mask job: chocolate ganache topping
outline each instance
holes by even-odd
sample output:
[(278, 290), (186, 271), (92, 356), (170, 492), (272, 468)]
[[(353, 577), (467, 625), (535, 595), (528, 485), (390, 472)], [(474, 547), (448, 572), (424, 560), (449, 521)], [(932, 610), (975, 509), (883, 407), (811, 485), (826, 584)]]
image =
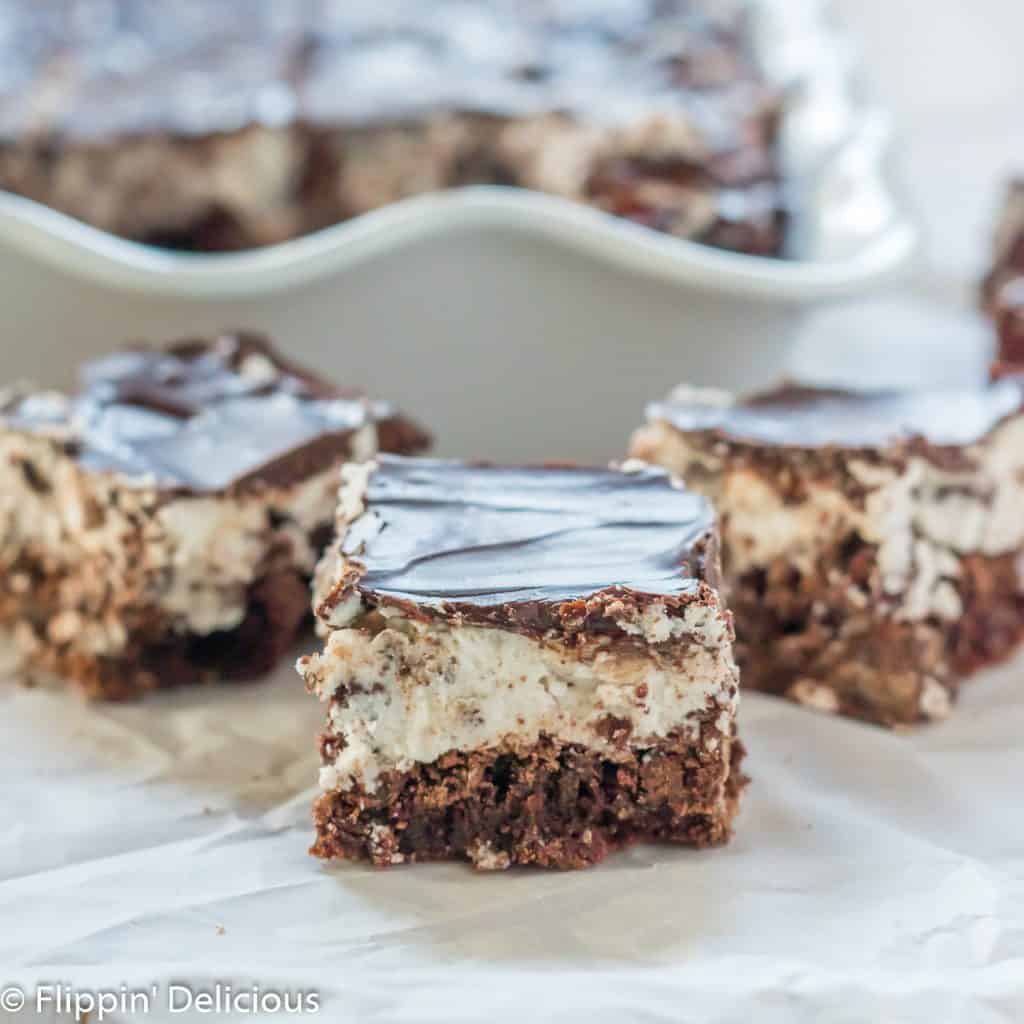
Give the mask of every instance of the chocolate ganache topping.
[(731, 403), (703, 399), (702, 392), (683, 389), (662, 402), (648, 406), (648, 419), (665, 421), (682, 432), (708, 432), (735, 443), (802, 448), (836, 447), (854, 449), (882, 448), (920, 440), (935, 448), (967, 446), (981, 440), (998, 425), (1024, 408), (1024, 376), (1008, 377), (990, 385), (958, 389), (919, 391), (856, 391), (787, 384), (772, 390), (747, 396)]
[(182, 341), (160, 349), (127, 349), (88, 363), (81, 372), (82, 389), (71, 399), (49, 393), (23, 395), (6, 404), (2, 414), (8, 428), (35, 433), (58, 433), (82, 466), (92, 471), (116, 473), (130, 482), (154, 484), (159, 488), (203, 493), (256, 486), (286, 486), (328, 467), (346, 454), (352, 434), (371, 420), (371, 405), (355, 393), (342, 391), (281, 359), (264, 339), (254, 335), (230, 334), (208, 341)]
[(435, 460), (414, 460), (384, 456), (368, 482), (367, 511), (352, 524), (343, 542), (343, 553), (365, 568), (357, 589), (369, 602), (396, 602), (444, 612), (463, 612), (473, 619), (475, 610), (496, 621), (510, 614), (522, 623), (543, 613), (543, 606), (584, 599), (606, 590), (627, 590), (636, 595), (687, 598), (697, 593), (701, 580), (715, 581), (715, 517), (707, 500), (682, 488), (661, 470), (645, 467), (630, 472), (578, 467), (508, 467)]
[(347, 0), (246, 0), (242, 18), (237, 5), (207, 0), (39, 0), (0, 0), (4, 62), (0, 68), (0, 137), (33, 135), (95, 139), (159, 132), (200, 135), (253, 125), (326, 124), (395, 121), (449, 109), (512, 116), (558, 111), (593, 120), (628, 120), (638, 108), (686, 108), (715, 149), (737, 149), (743, 142), (735, 117), (763, 104), (767, 91), (743, 43), (744, 0), (574, 0), (570, 3), (532, 0), (355, 2)]

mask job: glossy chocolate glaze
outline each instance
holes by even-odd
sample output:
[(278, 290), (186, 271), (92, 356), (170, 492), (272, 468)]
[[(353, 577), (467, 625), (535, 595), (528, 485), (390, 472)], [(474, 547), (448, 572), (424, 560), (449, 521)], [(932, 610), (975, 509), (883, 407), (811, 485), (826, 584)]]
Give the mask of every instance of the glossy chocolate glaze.
[(160, 349), (125, 349), (84, 365), (81, 391), (70, 400), (50, 394), (21, 396), (3, 410), (5, 425), (20, 431), (59, 433), (80, 464), (93, 471), (116, 472), (131, 481), (152, 483), (160, 488), (202, 493), (258, 486), (286, 486), (324, 469), (348, 454), (352, 435), (375, 415), (391, 415), (385, 406), (374, 407), (356, 393), (343, 391), (282, 359), (262, 337), (246, 334), (225, 334), (211, 341), (187, 339)]
[(729, 442), (808, 449), (830, 447), (854, 449), (881, 449), (920, 441), (932, 448), (953, 448), (975, 444), (1006, 419), (1021, 412), (1024, 407), (1024, 376), (1007, 378), (987, 386), (936, 391), (854, 391), (787, 384), (773, 390), (746, 396), (729, 405), (700, 400), (700, 392), (684, 392), (648, 407), (648, 419), (662, 420), (685, 433), (710, 433)]
[(499, 621), (516, 620), (520, 626), (542, 628), (551, 605), (583, 600), (605, 591), (631, 591), (636, 598), (662, 596), (670, 598), (695, 594), (702, 579), (715, 584), (714, 515), (706, 499), (675, 486), (663, 471), (648, 467), (632, 472), (573, 467), (506, 467), (384, 456), (369, 482), (366, 512), (349, 528), (342, 551), (366, 569), (357, 588), (370, 603), (387, 602)]
[(765, 89), (746, 49), (741, 0), (492, 0), (488, 2), (396, 0), (378, 3), (355, 0), (247, 0), (243, 8), (216, 0), (0, 0), (3, 62), (0, 66), (0, 135), (100, 138), (137, 133), (203, 134), (235, 130), (246, 125), (329, 124), (401, 120), (441, 109), (518, 116), (558, 111), (599, 121), (623, 121), (654, 110), (685, 105), (714, 150), (736, 148), (745, 141), (741, 121), (762, 104)]

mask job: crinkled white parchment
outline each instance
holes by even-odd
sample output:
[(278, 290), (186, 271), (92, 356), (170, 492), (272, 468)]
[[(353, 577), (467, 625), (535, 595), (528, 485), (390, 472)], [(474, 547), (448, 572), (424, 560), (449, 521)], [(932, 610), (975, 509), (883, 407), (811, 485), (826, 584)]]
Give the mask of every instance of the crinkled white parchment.
[[(0, 839), (0, 982), (60, 982), (84, 987), (249, 984), (265, 989), (316, 989), (324, 1005), (318, 1018), (334, 1021), (666, 1021), (807, 1022), (1014, 1021), (1024, 1019), (1024, 674), (1018, 665), (970, 682), (951, 722), (905, 736), (831, 718), (758, 696), (745, 697), (741, 720), (752, 778), (732, 846), (703, 852), (663, 847), (635, 848), (590, 871), (564, 874), (525, 870), (483, 876), (457, 864), (378, 870), (357, 866), (326, 867), (306, 855), (321, 708), (286, 667), (263, 685), (202, 687), (123, 706), (84, 705), (73, 692), (0, 685), (0, 773), (4, 826)], [(145, 1021), (254, 1018), (163, 1013), (162, 994)]]

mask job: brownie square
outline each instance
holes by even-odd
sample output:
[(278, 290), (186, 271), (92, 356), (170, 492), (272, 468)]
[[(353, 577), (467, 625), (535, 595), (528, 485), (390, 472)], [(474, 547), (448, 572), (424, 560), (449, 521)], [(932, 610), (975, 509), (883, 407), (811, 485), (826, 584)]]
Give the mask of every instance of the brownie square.
[(720, 595), (715, 520), (709, 504), (658, 469), (630, 466), (628, 471), (563, 467), (507, 467), (381, 456), (374, 464), (345, 467), (338, 518), (338, 539), (319, 571), (317, 609), (326, 636), (323, 651), (298, 662), (308, 688), (329, 706), (321, 744), (321, 795), (315, 804), (316, 854), (324, 858), (365, 859), (377, 865), (464, 857), (483, 870), (519, 864), (575, 869), (599, 862), (613, 848), (642, 840), (705, 846), (728, 839), (743, 780), (735, 724), (738, 677), (732, 654), (732, 619)]
[(792, 385), (738, 399), (721, 392), (683, 388), (648, 410), (648, 423), (632, 438), (631, 455), (665, 466), (715, 502), (721, 519), (724, 569), (735, 616), (744, 686), (786, 696), (802, 704), (890, 726), (946, 717), (963, 675), (1009, 656), (1024, 635), (1024, 585), (1021, 580), (1024, 485), (1024, 377), (1010, 377), (987, 386), (937, 392), (855, 392)]
[(91, 698), (125, 698), (156, 688), (218, 676), (244, 679), (264, 673), (288, 650), (308, 612), (308, 579), (330, 533), (339, 464), (375, 455), (379, 438), (399, 450), (419, 450), (428, 440), (417, 426), (353, 392), (345, 392), (282, 359), (264, 339), (253, 335), (226, 334), (216, 338), (120, 351), (85, 365), (76, 396), (14, 388), (0, 397), (0, 627), (12, 639), (25, 674), (54, 673), (72, 680)]

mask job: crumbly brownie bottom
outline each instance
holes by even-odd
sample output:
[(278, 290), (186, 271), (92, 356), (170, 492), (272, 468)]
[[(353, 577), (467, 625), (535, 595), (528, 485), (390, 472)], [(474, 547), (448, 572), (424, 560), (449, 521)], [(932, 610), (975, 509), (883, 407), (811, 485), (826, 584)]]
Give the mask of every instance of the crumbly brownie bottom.
[(136, 698), (149, 691), (213, 680), (253, 680), (270, 672), (288, 652), (309, 616), (308, 582), (297, 572), (280, 570), (263, 577), (249, 589), (246, 615), (238, 628), (206, 634), (169, 634), (162, 616), (156, 612), (148, 626), (141, 623), (130, 646), (113, 656), (98, 656), (67, 645), (56, 644), (24, 617), (0, 623), (16, 632), (29, 631), (31, 652), (23, 661), (23, 673), (28, 680), (37, 672), (55, 675), (73, 682), (90, 700), (124, 700)]
[(940, 719), (947, 716), (961, 676), (1006, 659), (1024, 639), (1024, 599), (1015, 554), (996, 557), (968, 556), (961, 560), (960, 594), (964, 610), (959, 621), (900, 621), (879, 613), (865, 586), (874, 568), (872, 551), (867, 545), (851, 556), (839, 572), (823, 567), (813, 573), (803, 573), (781, 558), (768, 568), (745, 573), (732, 585), (731, 602), (737, 626), (737, 653), (743, 687), (785, 696), (804, 705), (888, 726)]
[[(471, 752), (451, 751), (434, 762), (390, 774), (372, 794), (360, 788), (324, 793), (313, 807), (318, 838), (310, 852), (322, 858), (368, 860), (380, 867), (406, 862), (468, 858), (480, 870), (504, 869), (515, 864), (565, 869), (583, 868), (601, 862), (612, 849), (636, 842), (669, 842), (701, 847), (727, 842), (746, 777), (739, 771), (744, 749), (738, 740), (722, 736), (707, 722), (698, 743), (674, 733), (648, 749), (626, 749), (614, 760), (592, 750), (547, 736), (524, 748), (509, 744)], [(712, 736), (719, 741), (710, 749), (705, 745)], [(329, 754), (331, 738), (321, 740)]]

